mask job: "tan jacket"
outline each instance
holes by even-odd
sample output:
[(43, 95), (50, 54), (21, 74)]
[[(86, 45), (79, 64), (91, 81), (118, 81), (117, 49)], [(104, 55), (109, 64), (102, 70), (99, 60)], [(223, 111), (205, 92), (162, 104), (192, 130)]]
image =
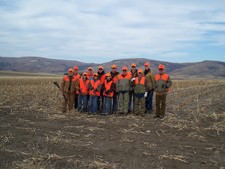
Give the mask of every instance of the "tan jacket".
[(61, 91), (65, 92), (66, 93), (75, 93), (75, 83), (77, 79), (73, 76), (72, 79), (70, 88), (69, 90), (69, 86), (70, 80), (68, 75), (65, 75), (62, 80), (61, 83), (60, 87)]
[(155, 77), (153, 71), (152, 71), (146, 75), (146, 79), (148, 83), (148, 89), (150, 90), (154, 89), (155, 83)]

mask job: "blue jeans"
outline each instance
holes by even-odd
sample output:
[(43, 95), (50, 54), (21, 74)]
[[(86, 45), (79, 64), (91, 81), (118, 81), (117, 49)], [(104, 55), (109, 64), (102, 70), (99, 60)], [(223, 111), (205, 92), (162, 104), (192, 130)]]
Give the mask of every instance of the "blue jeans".
[(118, 92), (114, 91), (113, 100), (113, 104), (112, 111), (113, 113), (117, 112), (118, 108)]
[[(87, 95), (78, 95), (78, 109), (79, 113), (81, 111), (87, 112)], [(83, 110), (82, 108), (83, 106)]]
[(151, 90), (149, 92), (148, 90), (148, 95), (147, 95), (145, 103), (145, 108), (146, 106), (147, 111), (152, 111), (152, 106), (153, 96), (153, 92), (155, 91)]
[(103, 106), (103, 112), (104, 114), (108, 114), (112, 113), (112, 102), (113, 98), (108, 97), (104, 97)]
[(98, 109), (98, 103), (99, 97), (97, 96), (90, 96), (89, 99), (89, 112), (91, 113), (95, 113), (93, 114), (97, 113)]

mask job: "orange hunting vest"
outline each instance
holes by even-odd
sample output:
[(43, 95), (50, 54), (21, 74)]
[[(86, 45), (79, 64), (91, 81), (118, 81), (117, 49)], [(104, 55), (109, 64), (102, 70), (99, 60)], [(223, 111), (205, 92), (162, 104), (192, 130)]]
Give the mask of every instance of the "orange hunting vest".
[(97, 89), (100, 83), (100, 80), (97, 80), (95, 83), (94, 80), (91, 80), (91, 85), (94, 89), (89, 91), (89, 94), (92, 96), (100, 96), (100, 91), (98, 91), (94, 92), (95, 89)]
[(114, 93), (113, 91), (111, 92), (107, 95), (105, 94), (106, 93), (104, 92), (110, 90), (111, 86), (113, 82), (114, 81), (107, 82), (106, 79), (104, 83), (105, 89), (105, 91), (104, 90), (103, 96), (113, 97)]
[[(86, 82), (83, 81), (83, 78), (81, 78), (79, 79), (80, 85), (80, 89), (82, 93), (83, 94), (87, 95), (88, 93), (88, 88), (87, 87), (89, 83), (89, 80), (86, 80)], [(79, 92), (78, 93), (79, 95)]]
[(135, 85), (139, 84), (144, 85), (145, 85), (145, 77), (141, 77), (140, 84), (139, 82), (139, 78), (137, 76), (135, 79)]
[(161, 77), (162, 80), (166, 81), (167, 82), (169, 77), (169, 75), (167, 74), (160, 75), (162, 76), (159, 75), (161, 74), (157, 74), (155, 77), (156, 82), (157, 81), (161, 79), (159, 78)]
[[(69, 82), (69, 76), (67, 75), (64, 76), (64, 81)], [(73, 82), (75, 82), (76, 79), (75, 76), (73, 76), (72, 81)]]
[(131, 79), (131, 75), (128, 73), (127, 72), (126, 76), (123, 77), (120, 73), (118, 76), (118, 80), (125, 78), (129, 80)]
[[(164, 74), (160, 76), (160, 74), (157, 74), (155, 77), (156, 82), (157, 81), (161, 79), (165, 81), (166, 83), (168, 81), (169, 75), (168, 74)], [(170, 88), (168, 88), (168, 92), (170, 92)]]

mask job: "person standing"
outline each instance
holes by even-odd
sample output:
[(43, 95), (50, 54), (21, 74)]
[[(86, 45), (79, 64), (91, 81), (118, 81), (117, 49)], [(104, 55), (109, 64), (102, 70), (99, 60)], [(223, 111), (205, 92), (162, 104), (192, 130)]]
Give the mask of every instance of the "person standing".
[(155, 83), (156, 101), (156, 116), (155, 114), (154, 118), (164, 118), (165, 115), (166, 101), (167, 92), (170, 91), (170, 87), (172, 86), (172, 82), (169, 76), (169, 75), (164, 72), (165, 66), (162, 64), (161, 63), (158, 67), (159, 72), (155, 77)]
[[(73, 71), (74, 73), (73, 74), (75, 78), (75, 84), (79, 81), (80, 77), (80, 74), (78, 72), (79, 69), (78, 66), (74, 66)], [(74, 109), (77, 109), (78, 105), (78, 95), (76, 90), (75, 89), (75, 93), (74, 97), (75, 95), (74, 100)]]
[(87, 73), (85, 71), (82, 76), (83, 77), (79, 79), (78, 90), (77, 89), (78, 99), (78, 112), (84, 111), (82, 112), (87, 112), (87, 96), (89, 91), (88, 90), (88, 85), (90, 81), (89, 80), (87, 77)]
[(148, 87), (149, 91), (148, 89), (148, 92), (145, 102), (146, 111), (145, 112), (150, 114), (151, 112), (152, 114), (153, 107), (152, 109), (153, 94), (154, 90), (155, 80), (154, 74), (150, 67), (150, 62), (146, 62), (148, 63), (145, 63), (146, 67), (145, 71), (146, 70), (145, 74), (146, 72), (147, 74), (145, 76), (149, 86)]
[[(117, 72), (117, 67), (114, 63), (111, 67), (111, 72), (110, 72), (113, 83), (116, 84), (116, 83), (118, 79), (119, 72)], [(117, 112), (118, 108), (118, 92), (116, 91), (116, 87), (114, 88), (113, 101), (113, 105), (112, 112), (115, 113)]]
[(98, 81), (98, 74), (96, 73), (93, 74), (93, 78), (90, 82), (88, 87), (89, 89), (89, 113), (91, 114), (95, 114), (93, 115), (97, 114), (98, 108), (98, 102), (100, 95), (101, 87), (101, 83), (99, 79)]
[(145, 110), (145, 98), (147, 97), (148, 87), (147, 81), (145, 77), (144, 76), (143, 71), (144, 70), (140, 69), (138, 71), (138, 78), (137, 76), (134, 80), (133, 78), (132, 80), (134, 84), (134, 113), (135, 115), (139, 115), (144, 116)]
[[(102, 66), (98, 66), (98, 78), (103, 86), (105, 79), (105, 74), (104, 67)], [(100, 112), (102, 111), (103, 107), (103, 88), (101, 88), (99, 100), (98, 98), (98, 108)]]
[(145, 62), (144, 65), (145, 68), (144, 72), (144, 76), (145, 76), (149, 73), (151, 72), (150, 66), (150, 62)]
[(74, 101), (75, 85), (75, 77), (73, 75), (73, 70), (74, 69), (70, 68), (68, 70), (68, 75), (64, 75), (64, 76), (61, 83), (60, 89), (62, 92), (64, 99), (62, 105), (62, 112), (65, 113), (67, 112), (67, 105), (69, 105), (69, 112), (73, 107)]
[(118, 93), (118, 113), (121, 114), (128, 114), (129, 100), (129, 92), (131, 88), (131, 75), (127, 72), (128, 70), (129, 69), (125, 66), (123, 66), (122, 71), (122, 73), (118, 75), (118, 80), (116, 84), (116, 89)]
[[(133, 97), (134, 91), (133, 86), (132, 84), (131, 89), (129, 93), (129, 104), (128, 113), (132, 112), (133, 102), (134, 95)], [(131, 65), (131, 69), (129, 73), (130, 73), (132, 79), (138, 76), (138, 70), (136, 68), (136, 64), (134, 63), (132, 64)]]
[(112, 106), (113, 98), (115, 87), (115, 85), (111, 77), (111, 74), (110, 73), (106, 73), (106, 78), (103, 85), (103, 94), (104, 98), (103, 103), (103, 111), (102, 115), (105, 115), (112, 114)]
[(87, 78), (90, 80), (92, 80), (93, 76), (92, 78), (93, 74), (93, 68), (92, 67), (88, 67), (87, 72)]

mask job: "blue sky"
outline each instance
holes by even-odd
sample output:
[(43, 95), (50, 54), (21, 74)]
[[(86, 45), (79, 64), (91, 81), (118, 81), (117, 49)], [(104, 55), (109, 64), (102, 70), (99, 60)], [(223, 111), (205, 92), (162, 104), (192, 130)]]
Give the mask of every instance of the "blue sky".
[(219, 0), (156, 0), (76, 0), (0, 0), (0, 56), (10, 57), (33, 56), (38, 56), (57, 59), (77, 60), (85, 62), (91, 62), (100, 63), (122, 58), (147, 58), (157, 60), (176, 62), (192, 62), (206, 60), (214, 60), (225, 61), (225, 0)]

